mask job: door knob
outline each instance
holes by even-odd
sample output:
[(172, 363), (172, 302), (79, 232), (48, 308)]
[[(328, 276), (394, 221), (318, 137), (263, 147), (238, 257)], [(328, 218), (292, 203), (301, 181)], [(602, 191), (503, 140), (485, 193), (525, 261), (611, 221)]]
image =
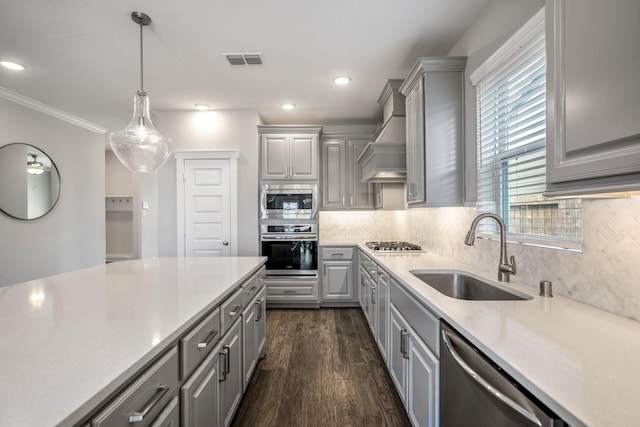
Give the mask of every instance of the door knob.
[(229, 244), (229, 242), (228, 241), (224, 241), (221, 243), (225, 246), (228, 246)]

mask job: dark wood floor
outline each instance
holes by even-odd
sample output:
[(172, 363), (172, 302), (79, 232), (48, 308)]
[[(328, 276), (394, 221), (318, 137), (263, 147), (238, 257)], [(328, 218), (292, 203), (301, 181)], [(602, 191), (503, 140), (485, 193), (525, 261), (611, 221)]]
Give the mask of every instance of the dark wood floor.
[(268, 310), (267, 315), (267, 336), (266, 357), (257, 367), (233, 422), (233, 427), (248, 426), (332, 426), (410, 426), (408, 419), (378, 351), (361, 310), (351, 309)]

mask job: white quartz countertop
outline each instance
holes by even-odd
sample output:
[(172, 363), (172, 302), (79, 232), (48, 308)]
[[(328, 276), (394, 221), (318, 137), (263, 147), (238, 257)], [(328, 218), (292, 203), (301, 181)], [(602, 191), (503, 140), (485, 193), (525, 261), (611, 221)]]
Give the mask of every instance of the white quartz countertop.
[(238, 285), (257, 271), (267, 258), (261, 257), (216, 257), (212, 258), (160, 258), (126, 261), (108, 264), (0, 288), (0, 425), (27, 426), (67, 425), (77, 422), (135, 372), (157, 356), (203, 314), (225, 298)]
[[(471, 266), (429, 253), (386, 253), (374, 254), (361, 245), (363, 249), (394, 276), (424, 304), (449, 323), (539, 399), (571, 425), (606, 426), (631, 426), (640, 424), (640, 323), (558, 296), (547, 298), (538, 296), (538, 287), (517, 282), (517, 276), (512, 276), (512, 283), (502, 284)], [(498, 285), (510, 287), (534, 297), (526, 301), (469, 301), (453, 299), (438, 292), (411, 274), (411, 270), (465, 271)]]

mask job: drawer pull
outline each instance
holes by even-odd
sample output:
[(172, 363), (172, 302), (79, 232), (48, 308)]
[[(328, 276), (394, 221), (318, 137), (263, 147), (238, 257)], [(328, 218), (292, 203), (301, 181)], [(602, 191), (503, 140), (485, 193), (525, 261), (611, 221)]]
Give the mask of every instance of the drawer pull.
[(256, 286), (252, 286), (252, 287), (246, 290), (247, 295), (248, 294), (252, 294), (256, 289)]
[(345, 255), (342, 253), (334, 253), (330, 256), (335, 257), (342, 257)]
[(242, 307), (242, 305), (236, 305), (233, 310), (234, 311), (229, 312), (229, 316), (232, 317), (236, 316), (240, 311)]
[(207, 347), (215, 337), (218, 333), (218, 331), (214, 330), (213, 332), (212, 330), (203, 342), (199, 342), (197, 346), (199, 348), (207, 348)]
[(295, 294), (298, 292), (295, 290), (284, 290), (284, 294)]
[(149, 413), (161, 400), (171, 387), (168, 386), (158, 386), (155, 395), (148, 401), (143, 409), (139, 412), (135, 412), (129, 415), (129, 423), (136, 423), (144, 421), (144, 419)]

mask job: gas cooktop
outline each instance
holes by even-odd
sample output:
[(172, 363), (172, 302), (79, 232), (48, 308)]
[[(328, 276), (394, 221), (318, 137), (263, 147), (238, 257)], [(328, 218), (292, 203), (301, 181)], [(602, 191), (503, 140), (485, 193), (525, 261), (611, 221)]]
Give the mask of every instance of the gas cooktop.
[(391, 241), (381, 242), (366, 242), (365, 245), (370, 249), (374, 251), (421, 251), (421, 247), (418, 245), (406, 242), (398, 241)]

